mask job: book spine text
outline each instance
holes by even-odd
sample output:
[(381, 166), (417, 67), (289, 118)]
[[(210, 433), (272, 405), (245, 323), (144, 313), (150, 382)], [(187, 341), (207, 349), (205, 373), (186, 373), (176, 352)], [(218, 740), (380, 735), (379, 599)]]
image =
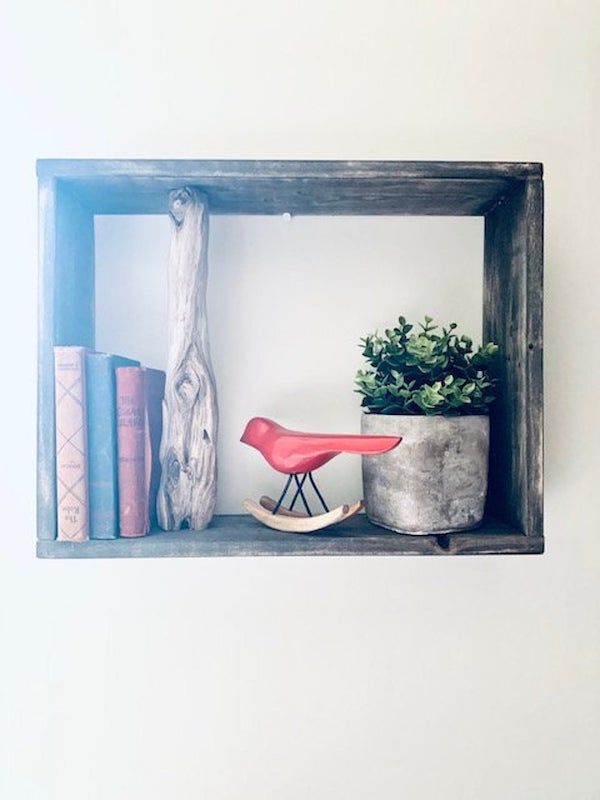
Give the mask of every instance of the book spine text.
[(85, 385), (85, 347), (55, 347), (55, 397), (56, 431), (57, 499), (57, 536), (58, 540), (83, 541), (89, 539), (89, 517), (88, 494), (86, 406)]

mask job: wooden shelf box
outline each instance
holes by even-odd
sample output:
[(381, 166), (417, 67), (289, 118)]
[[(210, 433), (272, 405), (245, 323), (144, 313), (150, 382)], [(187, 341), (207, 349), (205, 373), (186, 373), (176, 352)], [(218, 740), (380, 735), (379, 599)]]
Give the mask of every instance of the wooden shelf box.
[[(38, 557), (133, 557), (237, 555), (435, 555), (543, 552), (543, 399), (542, 364), (543, 185), (541, 164), (528, 163), (289, 161), (43, 160), (38, 162), (40, 244), (38, 402)], [(388, 533), (371, 525), (363, 516), (323, 533), (294, 536), (266, 530), (246, 515), (216, 517), (208, 531), (157, 532), (138, 540), (92, 541), (81, 543), (55, 541), (56, 520), (53, 346), (76, 344), (94, 347), (94, 215), (166, 213), (169, 191), (184, 186), (198, 187), (207, 197), (211, 213), (234, 214), (355, 215), (432, 215), (485, 217), (483, 336), (500, 344), (501, 354), (497, 368), (501, 391), (492, 411), (489, 492), (485, 522), (477, 531), (439, 536), (414, 537)]]

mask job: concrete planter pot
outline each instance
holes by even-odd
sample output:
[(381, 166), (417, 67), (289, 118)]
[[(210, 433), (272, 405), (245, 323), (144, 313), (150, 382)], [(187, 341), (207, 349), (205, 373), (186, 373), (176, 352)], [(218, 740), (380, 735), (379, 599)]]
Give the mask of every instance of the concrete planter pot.
[(476, 528), (482, 521), (487, 490), (489, 446), (489, 418), (483, 414), (463, 417), (384, 415), (363, 413), (361, 427), (363, 433), (402, 436), (403, 442), (391, 452), (378, 456), (362, 457), (364, 494), (367, 517), (375, 524), (399, 533), (422, 535), (454, 532)]

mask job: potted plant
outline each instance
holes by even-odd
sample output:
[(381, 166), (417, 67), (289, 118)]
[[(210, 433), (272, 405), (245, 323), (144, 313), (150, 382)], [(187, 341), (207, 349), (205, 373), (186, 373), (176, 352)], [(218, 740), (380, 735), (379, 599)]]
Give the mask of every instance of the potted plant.
[(440, 330), (428, 315), (416, 330), (401, 315), (397, 325), (381, 336), (376, 333), (361, 340), (362, 350), (371, 368), (357, 373), (357, 390), (363, 397), (362, 433), (403, 436), (400, 447), (384, 455), (363, 457), (363, 478), (366, 513), (373, 523), (400, 533), (419, 535), (467, 530), (478, 526), (482, 521), (487, 490), (489, 443), (489, 408), (494, 399), (495, 380), (487, 370), (498, 351), (498, 346), (491, 342), (474, 349), (471, 337), (457, 334), (455, 322)]

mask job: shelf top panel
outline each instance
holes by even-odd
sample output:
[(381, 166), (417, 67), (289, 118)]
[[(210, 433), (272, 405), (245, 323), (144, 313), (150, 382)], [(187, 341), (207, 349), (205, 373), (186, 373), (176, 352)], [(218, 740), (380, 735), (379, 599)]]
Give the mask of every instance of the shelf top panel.
[(477, 531), (438, 536), (416, 536), (400, 535), (374, 526), (361, 514), (337, 526), (315, 534), (287, 534), (266, 528), (248, 515), (232, 515), (216, 516), (207, 530), (198, 531), (155, 532), (147, 536), (134, 539), (92, 540), (84, 542), (37, 541), (37, 556), (43, 558), (211, 557), (220, 556), (293, 556), (424, 555), (522, 554), (543, 552), (543, 538), (522, 535), (506, 524), (487, 519)]
[(92, 214), (127, 214), (166, 213), (168, 192), (182, 186), (194, 186), (206, 193), (211, 212), (227, 214), (380, 215), (421, 215), (482, 216), (526, 179), (542, 179), (542, 164), (536, 163), (478, 162), (352, 161), (100, 160), (70, 159), (66, 160), (41, 160), (36, 163), (39, 181), (56, 181), (76, 196)]

